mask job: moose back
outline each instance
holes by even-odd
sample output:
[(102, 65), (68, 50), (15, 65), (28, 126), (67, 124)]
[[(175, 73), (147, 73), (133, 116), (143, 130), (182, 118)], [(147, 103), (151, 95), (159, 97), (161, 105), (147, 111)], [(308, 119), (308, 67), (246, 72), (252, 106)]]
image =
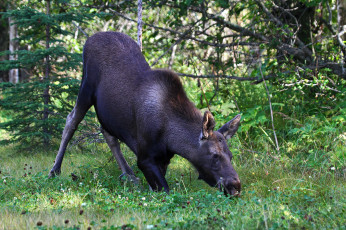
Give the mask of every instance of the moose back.
[(53, 167), (50, 172), (50, 176), (55, 176), (61, 172), (61, 166), (66, 148), (76, 129), (90, 107), (94, 105), (101, 126), (103, 135), (123, 173), (135, 180), (137, 179), (120, 151), (119, 141), (124, 142), (134, 153), (137, 157), (137, 163), (152, 189), (158, 191), (163, 190), (169, 193), (169, 187), (165, 178), (166, 171), (170, 161), (174, 154), (178, 154), (192, 163), (199, 173), (199, 177), (211, 186), (220, 185), (228, 195), (236, 195), (240, 193), (241, 185), (238, 175), (231, 164), (232, 154), (226, 145), (226, 140), (234, 135), (239, 126), (240, 114), (214, 132), (215, 122), (211, 113), (207, 111), (203, 115), (187, 97), (179, 78), (175, 73), (167, 70), (155, 70), (151, 69), (141, 52), (137, 43), (128, 36), (117, 32), (101, 32), (95, 34), (86, 41), (83, 52), (83, 76), (77, 100), (74, 108), (67, 118), (59, 150)]

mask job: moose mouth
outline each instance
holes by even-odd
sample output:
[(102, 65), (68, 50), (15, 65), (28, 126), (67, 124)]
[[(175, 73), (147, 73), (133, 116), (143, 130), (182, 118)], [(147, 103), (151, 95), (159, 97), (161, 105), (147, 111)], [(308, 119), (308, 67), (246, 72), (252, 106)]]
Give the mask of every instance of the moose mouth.
[(222, 177), (221, 177), (217, 183), (216, 185), (222, 193), (222, 190), (226, 196), (229, 195), (232, 197), (230, 198), (235, 197), (240, 197), (240, 188), (238, 188), (238, 189), (231, 185), (226, 186)]
[(216, 187), (227, 196), (228, 195), (230, 195), (231, 199), (233, 197), (239, 197), (240, 195), (240, 187), (237, 188), (231, 184), (225, 184), (225, 180), (221, 177), (219, 179), (215, 184), (215, 180), (214, 180), (211, 178), (206, 177), (201, 174), (200, 174), (198, 178), (203, 180), (209, 185), (212, 187)]
[[(226, 196), (229, 195), (232, 197), (240, 197), (240, 191), (237, 190), (233, 187), (229, 189), (226, 187), (225, 188), (224, 186), (223, 191)], [(222, 191), (221, 189), (220, 191)]]

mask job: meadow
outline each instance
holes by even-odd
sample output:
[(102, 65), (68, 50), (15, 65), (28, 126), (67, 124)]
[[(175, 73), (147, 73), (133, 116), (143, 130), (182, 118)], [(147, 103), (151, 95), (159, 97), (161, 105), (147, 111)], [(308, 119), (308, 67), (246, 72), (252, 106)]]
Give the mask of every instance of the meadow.
[[(142, 173), (137, 168), (134, 155), (123, 145), (122, 149), (128, 161), (141, 180), (141, 184), (137, 186), (123, 179), (118, 179), (121, 172), (114, 161), (106, 144), (92, 144), (83, 149), (73, 146), (68, 149), (62, 168), (62, 174), (55, 178), (48, 178), (48, 173), (55, 159), (55, 149), (38, 150), (28, 153), (26, 151), (18, 152), (14, 146), (0, 147), (0, 229), (287, 229), (345, 229), (345, 203), (345, 172), (334, 167), (316, 167), (308, 160), (299, 164), (293, 159), (280, 160), (268, 153), (257, 153), (245, 152), (235, 155), (233, 162), (242, 182), (242, 192), (240, 197), (230, 199), (216, 189), (197, 179), (197, 171), (184, 159), (177, 156), (172, 159), (166, 176), (171, 190), (170, 194), (150, 191)], [(232, 142), (231, 149), (235, 152), (239, 146)]]

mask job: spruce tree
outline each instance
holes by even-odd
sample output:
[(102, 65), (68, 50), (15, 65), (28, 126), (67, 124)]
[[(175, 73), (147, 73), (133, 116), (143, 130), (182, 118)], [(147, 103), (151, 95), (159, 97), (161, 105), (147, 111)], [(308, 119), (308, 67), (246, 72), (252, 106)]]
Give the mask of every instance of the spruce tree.
[[(7, 60), (0, 62), (0, 70), (8, 70), (16, 68), (23, 68), (30, 71), (30, 77), (25, 81), (17, 84), (7, 83), (1, 83), (0, 88), (3, 97), (0, 103), (0, 108), (8, 113), (10, 118), (8, 121), (0, 123), (0, 127), (11, 133), (11, 137), (9, 140), (2, 140), (1, 143), (4, 144), (11, 142), (19, 142), (25, 146), (33, 146), (39, 144), (47, 145), (53, 137), (60, 137), (65, 121), (67, 114), (71, 110), (79, 88), (79, 80), (68, 75), (71, 71), (80, 69), (81, 65), (82, 57), (81, 53), (70, 53), (64, 46), (64, 37), (72, 33), (65, 28), (71, 28), (72, 23), (76, 23), (81, 24), (85, 23), (94, 16), (87, 8), (78, 8), (68, 7), (67, 1), (30, 1), (30, 4), (25, 4), (16, 9), (3, 13), (4, 18), (12, 17), (13, 23), (17, 25), (19, 32), (18, 42), (22, 45), (30, 48), (15, 52), (19, 60)], [(10, 55), (9, 50), (1, 54), (4, 55)]]

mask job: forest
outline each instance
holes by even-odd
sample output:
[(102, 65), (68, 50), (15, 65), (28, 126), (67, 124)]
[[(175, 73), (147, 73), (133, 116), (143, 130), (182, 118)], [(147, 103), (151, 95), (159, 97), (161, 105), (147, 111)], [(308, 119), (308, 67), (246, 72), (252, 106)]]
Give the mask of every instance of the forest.
[[(0, 229), (263, 229), (345, 229), (346, 203), (346, 0), (161, 0), (2, 0), (0, 4)], [(233, 155), (232, 164), (240, 178), (242, 190), (239, 196), (232, 197), (198, 179), (198, 172), (188, 160), (175, 154), (165, 175), (171, 192), (152, 191), (144, 175), (137, 165), (137, 157), (123, 142), (119, 147), (139, 181), (138, 185), (124, 176), (105, 140), (94, 107), (90, 109), (80, 124), (67, 148), (60, 176), (48, 177), (55, 162), (67, 117), (75, 105), (83, 73), (83, 47), (88, 38), (99, 31), (112, 31), (126, 34), (136, 41), (150, 68), (171, 70), (177, 74), (189, 99), (203, 114), (209, 111), (215, 119), (215, 131), (238, 114), (242, 116), (238, 132), (226, 143)]]

